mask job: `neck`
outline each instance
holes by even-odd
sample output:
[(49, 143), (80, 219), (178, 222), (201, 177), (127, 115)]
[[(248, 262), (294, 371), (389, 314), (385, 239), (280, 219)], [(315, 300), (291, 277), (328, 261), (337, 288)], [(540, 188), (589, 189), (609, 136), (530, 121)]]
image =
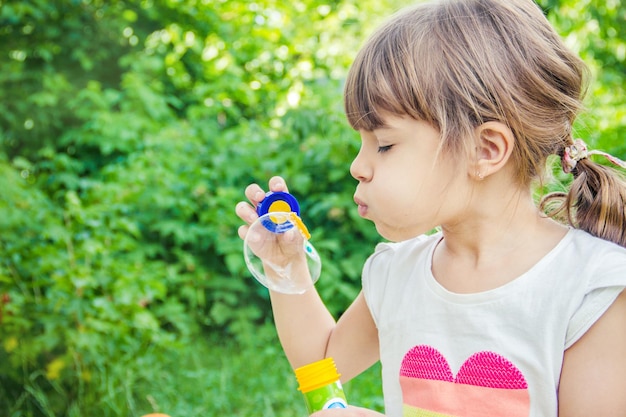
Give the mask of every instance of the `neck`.
[(500, 193), (487, 194), (483, 192), (469, 207), (470, 212), (465, 214), (466, 220), (453, 224), (442, 225), (442, 229), (444, 238), (436, 250), (433, 259), (433, 272), (437, 280), (451, 291), (460, 292), (470, 292), (483, 291), (505, 284), (528, 270), (554, 247), (566, 233), (567, 228), (549, 219), (538, 210), (529, 192), (518, 192), (516, 194), (504, 195)]

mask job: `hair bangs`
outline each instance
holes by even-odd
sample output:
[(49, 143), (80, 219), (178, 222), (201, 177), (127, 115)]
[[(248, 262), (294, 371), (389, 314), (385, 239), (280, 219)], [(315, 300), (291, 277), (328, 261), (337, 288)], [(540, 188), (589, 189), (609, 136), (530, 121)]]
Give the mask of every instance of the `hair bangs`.
[(345, 112), (349, 123), (356, 130), (372, 131), (385, 125), (384, 113), (402, 116), (406, 115), (419, 120), (433, 121), (427, 108), (423, 91), (416, 91), (416, 87), (423, 83), (415, 82), (415, 77), (407, 73), (407, 68), (415, 68), (414, 57), (413, 53), (408, 52), (408, 45), (403, 45), (401, 40), (406, 38), (403, 33), (407, 29), (399, 25), (388, 27), (368, 42), (359, 53), (349, 71), (344, 92)]
[(385, 125), (382, 113), (386, 112), (394, 114), (401, 114), (405, 113), (400, 105), (400, 101), (393, 94), (388, 83), (388, 79), (381, 68), (375, 66), (373, 61), (367, 61), (361, 58), (354, 63), (349, 73), (344, 94), (345, 106), (345, 112), (349, 123), (356, 130), (372, 131)]

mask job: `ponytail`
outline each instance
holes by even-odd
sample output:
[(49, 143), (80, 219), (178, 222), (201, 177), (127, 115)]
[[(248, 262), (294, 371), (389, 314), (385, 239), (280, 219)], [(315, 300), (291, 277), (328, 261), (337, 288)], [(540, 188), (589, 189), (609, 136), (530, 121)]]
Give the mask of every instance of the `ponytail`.
[(540, 206), (552, 218), (565, 218), (570, 225), (588, 232), (593, 235), (626, 247), (626, 178), (619, 172), (609, 167), (594, 162), (587, 157), (592, 154), (599, 154), (604, 156), (613, 163), (626, 168), (626, 163), (608, 154), (598, 151), (587, 151), (586, 145), (580, 140), (576, 140), (573, 145), (568, 146), (564, 149), (562, 157), (562, 165), (565, 172), (572, 172), (574, 179), (567, 193), (559, 192), (549, 194), (543, 197)]

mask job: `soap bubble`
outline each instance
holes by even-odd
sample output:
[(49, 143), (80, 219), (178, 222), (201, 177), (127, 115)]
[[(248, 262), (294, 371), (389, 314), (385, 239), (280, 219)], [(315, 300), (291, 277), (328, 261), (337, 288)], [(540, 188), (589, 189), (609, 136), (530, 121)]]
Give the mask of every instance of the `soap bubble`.
[(296, 213), (278, 212), (271, 212), (259, 217), (250, 227), (244, 242), (244, 259), (249, 270), (260, 283), (271, 290), (286, 294), (301, 294), (311, 288), (319, 278), (321, 270), (321, 260), (316, 250), (306, 237), (308, 233)]

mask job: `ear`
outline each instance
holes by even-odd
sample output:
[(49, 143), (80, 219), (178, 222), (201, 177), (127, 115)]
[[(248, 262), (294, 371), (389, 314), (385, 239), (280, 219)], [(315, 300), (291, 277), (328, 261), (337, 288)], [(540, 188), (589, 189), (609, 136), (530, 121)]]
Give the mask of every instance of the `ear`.
[(506, 164), (509, 160), (515, 144), (515, 138), (510, 128), (503, 123), (494, 121), (485, 123), (475, 128), (476, 148), (475, 163), (473, 167), (474, 171), (469, 174), (476, 177), (480, 180), (500, 171)]

